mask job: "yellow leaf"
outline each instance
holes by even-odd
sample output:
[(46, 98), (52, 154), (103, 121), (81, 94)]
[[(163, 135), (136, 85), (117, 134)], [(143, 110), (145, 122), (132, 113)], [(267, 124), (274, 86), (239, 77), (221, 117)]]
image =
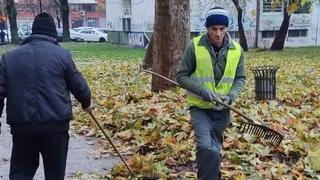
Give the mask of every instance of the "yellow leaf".
[(311, 167), (315, 172), (320, 171), (320, 152), (318, 151), (316, 152), (309, 152), (308, 157)]
[(287, 10), (289, 14), (293, 13), (294, 12), (298, 9), (298, 7), (296, 3), (290, 3), (290, 5), (289, 5)]
[(243, 175), (238, 175), (234, 177), (234, 180), (246, 180), (246, 177)]

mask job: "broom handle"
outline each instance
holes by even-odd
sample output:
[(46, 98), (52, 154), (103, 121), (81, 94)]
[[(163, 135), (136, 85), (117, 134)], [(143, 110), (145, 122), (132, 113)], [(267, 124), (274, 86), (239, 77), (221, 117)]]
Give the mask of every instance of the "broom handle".
[[(221, 101), (219, 101), (213, 100), (216, 102), (224, 106), (225, 107), (229, 108), (231, 110), (244, 118), (249, 121), (253, 123), (254, 121), (249, 117), (241, 112), (235, 108)], [(140, 69), (143, 71), (148, 73), (162, 78), (175, 85), (184, 89), (181, 85), (174, 81), (166, 77), (152, 71), (144, 69)]]
[(104, 130), (101, 125), (98, 121), (93, 114), (91, 110), (86, 112), (88, 112), (88, 113), (91, 117), (102, 132), (112, 146), (119, 156), (120, 158), (128, 169), (132, 175), (132, 176), (136, 176), (135, 175), (133, 171), (127, 163), (123, 157), (119, 152), (115, 145), (114, 144)]

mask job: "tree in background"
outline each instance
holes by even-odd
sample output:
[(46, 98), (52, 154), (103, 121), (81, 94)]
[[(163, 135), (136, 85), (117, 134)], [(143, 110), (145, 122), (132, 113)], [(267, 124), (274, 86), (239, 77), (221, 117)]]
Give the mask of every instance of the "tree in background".
[(14, 4), (14, 0), (4, 0), (5, 4), (6, 11), (9, 19), (10, 27), (11, 37), (11, 41), (13, 44), (17, 44), (21, 41), (20, 40), (18, 33), (17, 21), (16, 18), (17, 14), (16, 9)]
[(309, 3), (309, 4), (313, 2), (313, 0), (272, 0), (272, 3), (276, 4), (279, 3), (283, 3), (284, 7), (283, 16), (283, 20), (279, 30), (276, 34), (276, 35), (272, 44), (270, 50), (283, 50), (284, 45), (286, 36), (288, 32), (289, 24), (291, 15), (295, 12), (299, 10), (299, 8), (304, 8), (307, 3)]
[(105, 0), (97, 0), (98, 10), (98, 11), (105, 12), (106, 8), (105, 6), (106, 4)]
[[(239, 0), (232, 0), (232, 1), (234, 4), (237, 10), (238, 15), (237, 16), (238, 22), (238, 26), (239, 36), (240, 34), (239, 38), (239, 42), (241, 46), (244, 51), (248, 51), (248, 46), (245, 33), (243, 24), (242, 19), (243, 21), (243, 9), (240, 4)], [(245, 5), (245, 3), (243, 2), (242, 1), (242, 5)], [(242, 0), (244, 1), (245, 1), (246, 0)]]
[(5, 9), (5, 4), (2, 2), (0, 2), (0, 20), (1, 26), (0, 24), (1, 27), (0, 28), (5, 29), (6, 18)]
[(63, 32), (63, 40), (65, 41), (69, 41), (70, 39), (69, 22), (69, 11), (68, 0), (54, 0), (54, 1), (59, 8), (61, 13), (62, 24)]
[(61, 22), (60, 9), (59, 7), (54, 1), (50, 0), (42, 0), (42, 4), (43, 12), (47, 12), (52, 15), (52, 16), (56, 18), (57, 22), (57, 27), (60, 28), (61, 28)]
[[(154, 33), (152, 38), (147, 49), (144, 61), (144, 68), (151, 67), (153, 71), (174, 80), (177, 68), (183, 53), (186, 46), (189, 41), (190, 35), (190, 0), (155, 0), (155, 16)], [(152, 85), (151, 90), (155, 92), (162, 91), (170, 88), (174, 85), (158, 77), (154, 76), (152, 78)]]
[[(26, 11), (31, 12), (35, 16), (40, 13), (41, 10), (42, 9), (43, 12), (47, 12), (48, 13), (54, 17), (56, 17), (57, 22), (58, 24), (58, 28), (62, 27), (61, 26), (61, 21), (60, 12), (59, 14), (60, 9), (56, 3), (54, 1), (50, 0), (41, 0), (41, 4), (40, 3), (40, 1), (38, 0), (20, 0), (19, 3), (22, 8)], [(40, 5), (41, 5), (41, 7), (40, 9)]]
[(38, 14), (39, 14), (39, 10), (38, 12), (39, 9), (35, 0), (23, 0), (25, 1), (20, 1), (24, 9), (30, 12), (33, 12), (31, 13), (35, 16), (34, 17)]

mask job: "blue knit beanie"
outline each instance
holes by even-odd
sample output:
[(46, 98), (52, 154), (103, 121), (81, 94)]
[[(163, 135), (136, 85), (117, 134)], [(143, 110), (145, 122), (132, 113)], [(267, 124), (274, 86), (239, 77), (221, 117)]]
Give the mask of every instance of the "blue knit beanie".
[(225, 25), (227, 27), (229, 26), (229, 22), (228, 11), (220, 7), (213, 7), (215, 8), (211, 8), (208, 13), (207, 13), (205, 26), (208, 28), (209, 26), (216, 25)]

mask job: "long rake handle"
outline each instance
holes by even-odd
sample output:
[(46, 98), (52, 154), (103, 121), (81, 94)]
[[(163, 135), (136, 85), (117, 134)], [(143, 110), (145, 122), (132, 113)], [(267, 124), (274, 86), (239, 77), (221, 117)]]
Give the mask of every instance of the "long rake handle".
[[(225, 107), (229, 108), (231, 110), (244, 118), (249, 121), (253, 123), (254, 121), (249, 117), (241, 112), (235, 108), (221, 101), (214, 101), (224, 106)], [(184, 89), (181, 85), (174, 81), (166, 77), (152, 71), (144, 69), (142, 69), (142, 71), (155, 75), (164, 79), (174, 84), (175, 85)]]
[(133, 171), (127, 163), (123, 157), (119, 152), (115, 145), (114, 144), (111, 140), (109, 136), (106, 133), (99, 122), (98, 121), (93, 114), (92, 111), (87, 111), (88, 113), (91, 117), (102, 132), (112, 146), (119, 156), (120, 158), (128, 169), (132, 175), (132, 176), (136, 176), (135, 175)]

